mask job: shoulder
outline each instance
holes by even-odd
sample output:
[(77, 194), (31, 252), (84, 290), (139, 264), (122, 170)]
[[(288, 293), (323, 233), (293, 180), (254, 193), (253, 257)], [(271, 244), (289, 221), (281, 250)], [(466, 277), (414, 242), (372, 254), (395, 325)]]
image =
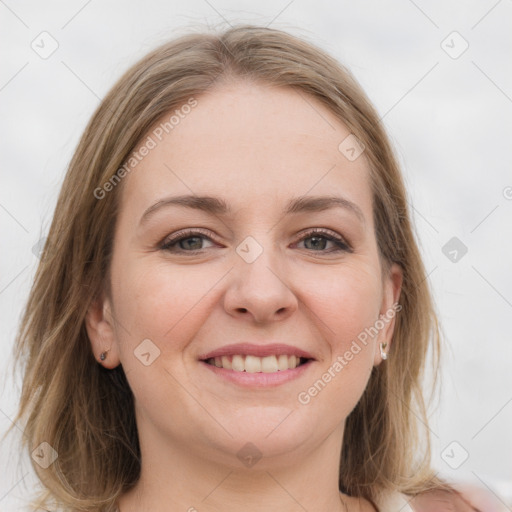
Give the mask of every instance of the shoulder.
[(376, 498), (373, 509), (382, 512), (432, 512), (511, 512), (512, 508), (507, 507), (502, 499), (487, 489), (472, 485), (453, 484), (446, 487), (429, 490), (415, 495), (405, 494), (395, 491), (385, 491)]
[(430, 490), (417, 495), (410, 499), (409, 504), (414, 512), (480, 512), (468, 499), (468, 497), (455, 490), (450, 491), (446, 490)]

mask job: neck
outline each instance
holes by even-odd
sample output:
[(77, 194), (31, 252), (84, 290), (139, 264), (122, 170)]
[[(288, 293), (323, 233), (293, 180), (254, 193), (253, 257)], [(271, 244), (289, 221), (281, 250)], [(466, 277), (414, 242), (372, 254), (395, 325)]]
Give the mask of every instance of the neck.
[[(150, 424), (141, 420), (138, 426), (142, 458), (141, 475), (136, 485), (118, 500), (120, 512), (136, 512), (178, 510), (193, 512), (211, 512), (220, 510), (224, 512), (274, 510), (289, 512), (300, 510), (344, 512), (364, 509), (354, 507), (357, 500), (340, 494), (338, 486), (339, 458), (343, 433), (343, 424), (337, 427), (319, 446), (297, 447), (294, 453), (278, 454), (265, 458), (265, 447), (262, 446), (263, 457), (250, 467), (246, 467), (236, 458), (236, 449), (233, 455), (221, 459), (222, 453), (216, 458), (211, 450), (206, 456), (203, 447), (186, 445), (178, 440), (171, 440)], [(237, 447), (245, 444), (236, 442)]]

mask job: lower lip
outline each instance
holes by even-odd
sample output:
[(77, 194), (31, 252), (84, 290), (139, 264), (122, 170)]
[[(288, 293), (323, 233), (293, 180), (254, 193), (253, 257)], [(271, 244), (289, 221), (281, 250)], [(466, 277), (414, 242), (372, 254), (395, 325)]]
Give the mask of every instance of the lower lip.
[(213, 365), (209, 364), (204, 361), (199, 362), (220, 377), (245, 387), (254, 388), (264, 388), (277, 386), (298, 378), (306, 372), (314, 361), (309, 359), (309, 361), (293, 369), (286, 370), (269, 373), (258, 372), (254, 373), (250, 373), (243, 371), (236, 371), (217, 367)]

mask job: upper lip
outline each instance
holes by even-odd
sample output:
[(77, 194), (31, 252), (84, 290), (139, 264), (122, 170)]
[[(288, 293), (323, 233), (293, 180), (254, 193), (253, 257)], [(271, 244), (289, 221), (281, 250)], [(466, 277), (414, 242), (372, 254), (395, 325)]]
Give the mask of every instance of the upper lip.
[(251, 355), (261, 357), (286, 354), (308, 359), (314, 359), (312, 355), (306, 351), (290, 345), (284, 344), (265, 344), (239, 343), (224, 346), (199, 356), (199, 360), (205, 360), (216, 357), (239, 355)]

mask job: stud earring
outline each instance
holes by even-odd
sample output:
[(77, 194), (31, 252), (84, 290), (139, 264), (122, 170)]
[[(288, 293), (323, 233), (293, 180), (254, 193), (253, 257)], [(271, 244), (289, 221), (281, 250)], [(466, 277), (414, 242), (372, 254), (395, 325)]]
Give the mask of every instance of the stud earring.
[(106, 359), (107, 355), (107, 353), (110, 351), (109, 350), (102, 352), (100, 355), (100, 360), (103, 361)]
[(385, 351), (386, 346), (387, 348), (387, 343), (380, 342), (380, 350), (381, 358), (384, 360), (386, 360), (388, 356), (386, 352)]

